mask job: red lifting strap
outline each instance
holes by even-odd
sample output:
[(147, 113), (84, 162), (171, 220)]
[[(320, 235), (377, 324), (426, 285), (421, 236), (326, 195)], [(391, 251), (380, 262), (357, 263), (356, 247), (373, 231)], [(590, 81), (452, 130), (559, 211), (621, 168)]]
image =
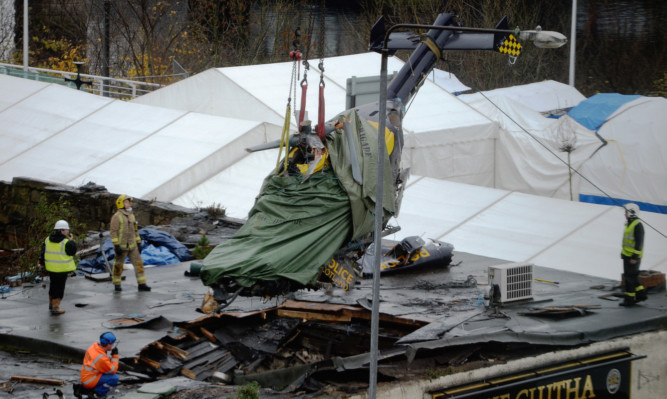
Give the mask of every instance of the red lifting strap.
[(304, 119), (305, 115), (306, 101), (306, 97), (308, 85), (306, 81), (304, 75), (304, 78), (301, 83), (302, 92), (301, 99), (301, 108), (299, 113), (299, 117), (298, 126), (300, 126)]
[(318, 117), (317, 134), (324, 144), (325, 141), (325, 134), (324, 130), (325, 118), (325, 111), (324, 88), (324, 82), (321, 82), (319, 88), (319, 100)]

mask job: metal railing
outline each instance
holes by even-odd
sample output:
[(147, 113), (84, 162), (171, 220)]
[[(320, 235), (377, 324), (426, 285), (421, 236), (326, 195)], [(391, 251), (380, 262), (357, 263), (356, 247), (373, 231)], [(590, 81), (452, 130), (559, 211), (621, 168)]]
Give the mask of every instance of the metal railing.
[[(125, 79), (114, 78), (85, 74), (80, 74), (79, 77), (83, 80), (91, 82), (91, 84), (83, 84), (80, 89), (93, 94), (107, 96), (112, 98), (129, 100), (163, 87), (161, 84), (144, 82)], [(76, 83), (65, 81), (65, 78), (73, 80), (77, 78), (77, 72), (72, 72), (31, 67), (28, 67), (27, 71), (20, 65), (0, 63), (0, 74), (40, 81), (64, 85), (76, 89)]]

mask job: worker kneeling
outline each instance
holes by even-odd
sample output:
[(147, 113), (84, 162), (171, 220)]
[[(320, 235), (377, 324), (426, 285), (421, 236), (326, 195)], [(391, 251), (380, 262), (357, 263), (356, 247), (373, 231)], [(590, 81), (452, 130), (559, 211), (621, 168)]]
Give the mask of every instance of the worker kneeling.
[[(105, 332), (100, 337), (99, 341), (92, 344), (86, 352), (81, 371), (80, 380), (84, 390), (92, 390), (96, 394), (105, 398), (109, 391), (118, 384), (119, 380), (117, 373), (119, 365), (119, 360), (118, 349), (116, 346), (117, 340), (113, 333), (109, 332)], [(80, 397), (84, 392), (77, 392), (77, 387), (75, 386), (75, 396)], [(110, 351), (110, 355), (106, 354)]]

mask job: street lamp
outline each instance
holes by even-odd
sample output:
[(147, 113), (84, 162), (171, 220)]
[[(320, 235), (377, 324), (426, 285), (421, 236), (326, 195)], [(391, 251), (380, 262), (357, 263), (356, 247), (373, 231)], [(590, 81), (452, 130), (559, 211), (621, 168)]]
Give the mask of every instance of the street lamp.
[(94, 83), (91, 81), (85, 81), (81, 79), (81, 68), (84, 64), (84, 62), (76, 61), (77, 62), (72, 62), (76, 65), (77, 69), (77, 75), (76, 79), (65, 78), (63, 79), (67, 82), (73, 82), (76, 86), (78, 91), (79, 90), (83, 84), (91, 85)]
[[(384, 212), (383, 207), (383, 194), (385, 145), (384, 134), (386, 128), (387, 110), (387, 61), (390, 49), (388, 45), (391, 33), (399, 29), (411, 28), (420, 29), (430, 29), (425, 38), (421, 40), (439, 59), (441, 50), (486, 50), (493, 49), (498, 44), (494, 42), (495, 35), (513, 35), (521, 40), (533, 41), (536, 47), (543, 48), (558, 48), (567, 43), (567, 38), (561, 33), (550, 31), (542, 31), (539, 25), (535, 30), (523, 31), (518, 30), (474, 28), (446, 25), (397, 24), (390, 27), (385, 34), (381, 49), (382, 59), (381, 63), (378, 135), (376, 190), (375, 202), (374, 247), (372, 298), (370, 379), (369, 384), (369, 398), (375, 399), (377, 387), (378, 342), (379, 320), (379, 298), (381, 263), (382, 254), (381, 239)], [(431, 36), (434, 31), (454, 31), (445, 41), (443, 45), (437, 45)], [(394, 38), (394, 42), (399, 44), (390, 50), (405, 49), (406, 35)], [(415, 92), (418, 85), (415, 89), (405, 94), (401, 100), (406, 104)], [(476, 35), (465, 35), (466, 31)], [(392, 92), (392, 96), (396, 96), (397, 92)]]

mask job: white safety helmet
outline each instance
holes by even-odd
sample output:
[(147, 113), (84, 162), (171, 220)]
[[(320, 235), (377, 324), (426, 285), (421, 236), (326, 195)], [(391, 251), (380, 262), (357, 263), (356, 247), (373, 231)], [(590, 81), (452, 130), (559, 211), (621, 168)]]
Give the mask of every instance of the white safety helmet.
[(68, 223), (64, 220), (60, 220), (55, 223), (54, 230), (69, 230), (70, 228)]
[(628, 203), (624, 206), (629, 216), (639, 217), (639, 211), (640, 209), (638, 205), (634, 203)]

